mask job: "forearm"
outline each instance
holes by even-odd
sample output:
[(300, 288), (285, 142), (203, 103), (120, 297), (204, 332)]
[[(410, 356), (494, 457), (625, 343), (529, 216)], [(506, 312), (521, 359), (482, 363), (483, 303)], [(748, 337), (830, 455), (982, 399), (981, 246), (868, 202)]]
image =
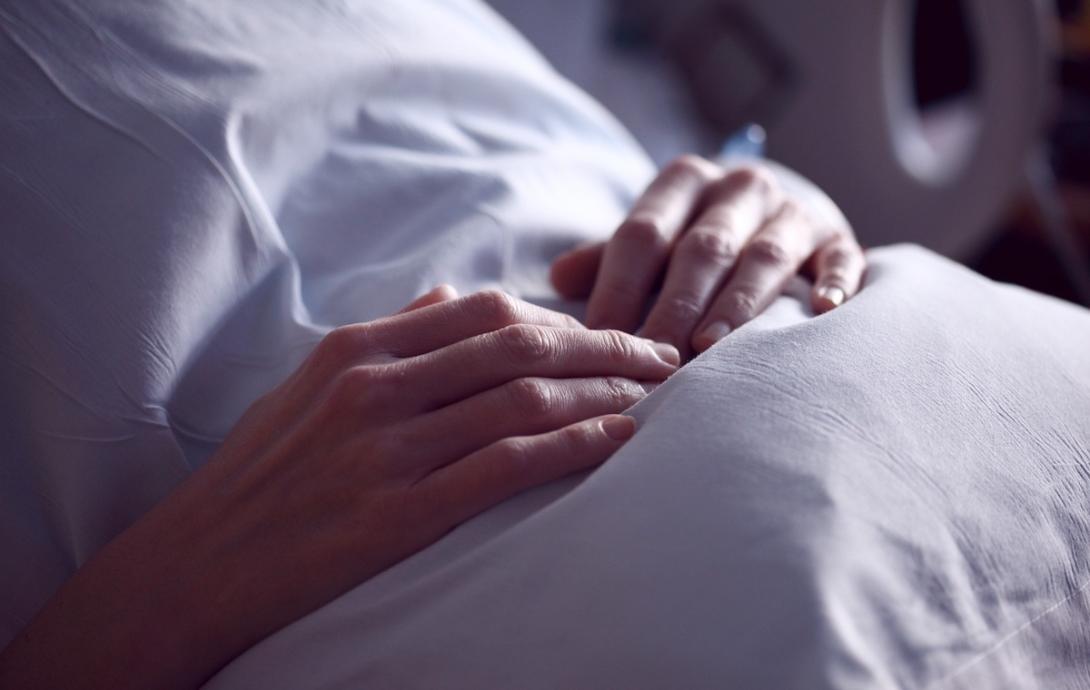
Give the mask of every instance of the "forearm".
[(178, 530), (187, 487), (180, 489), (181, 495), (173, 496), (107, 545), (66, 582), (38, 615), (0, 655), (0, 688), (195, 688), (237, 653), (252, 644), (240, 627), (229, 628), (227, 624), (237, 619), (230, 607), (238, 604), (226, 592), (231, 580), (214, 559), (227, 543), (210, 524), (210, 511), (196, 511), (184, 517), (185, 526)]
[(83, 567), (0, 657), (0, 686), (26, 688), (193, 688), (265, 637), (430, 544), (467, 519), (517, 493), (601, 464), (635, 433), (635, 420), (619, 415), (677, 369), (681, 355), (674, 348), (625, 334), (588, 331), (569, 317), (516, 301), (497, 292), (423, 306), (419, 299), (404, 313), (367, 323), (343, 327), (327, 335), (292, 377), (253, 404), (205, 466)]

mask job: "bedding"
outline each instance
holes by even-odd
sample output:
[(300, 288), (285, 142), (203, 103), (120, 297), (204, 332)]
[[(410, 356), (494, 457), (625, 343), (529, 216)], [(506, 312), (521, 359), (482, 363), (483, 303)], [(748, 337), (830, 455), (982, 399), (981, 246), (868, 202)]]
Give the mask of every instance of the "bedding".
[(1085, 688), (1090, 677), (1090, 474), (1090, 314), (1017, 288), (996, 285), (920, 248), (900, 247), (872, 251), (869, 284), (854, 300), (815, 319), (791, 297), (684, 368), (632, 411), (642, 424), (635, 438), (592, 475), (512, 500), (251, 649), (211, 682), (208, 688), (727, 688)]
[[(206, 460), (249, 403), (288, 374), (330, 326), (387, 314), (439, 281), (465, 292), (492, 286), (556, 307), (544, 278), (549, 259), (577, 239), (604, 238), (653, 171), (645, 156), (609, 115), (552, 71), (511, 29), (479, 2), (144, 2), (14, 0), (0, 6), (0, 282), (0, 646), (6, 643), (76, 568)], [(443, 540), (266, 639), (221, 671), (208, 688), (460, 687), (1081, 688), (1090, 680), (1090, 313), (1068, 304), (991, 282), (921, 249), (904, 246), (871, 251), (867, 288), (845, 306), (815, 319), (793, 294), (683, 369), (633, 410), (642, 428), (601, 470), (516, 497), (460, 527)]]

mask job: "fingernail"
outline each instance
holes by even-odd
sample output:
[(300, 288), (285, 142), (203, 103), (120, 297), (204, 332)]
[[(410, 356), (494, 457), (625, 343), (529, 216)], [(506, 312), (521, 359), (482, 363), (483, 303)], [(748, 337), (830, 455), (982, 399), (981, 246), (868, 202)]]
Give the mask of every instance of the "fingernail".
[(839, 306), (845, 301), (846, 295), (843, 289), (835, 286), (825, 286), (820, 288), (817, 293), (819, 297), (831, 303), (834, 307)]
[(621, 415), (616, 415), (603, 419), (600, 423), (602, 429), (607, 436), (616, 441), (625, 441), (629, 439), (634, 435), (636, 428), (636, 423), (634, 418)]
[(646, 394), (651, 394), (659, 387), (660, 383), (644, 382), (640, 382), (639, 384), (643, 389)]
[(723, 321), (715, 321), (708, 325), (698, 336), (699, 345), (702, 345), (702, 350), (710, 347), (730, 334), (732, 330), (729, 324)]
[(651, 341), (650, 345), (657, 358), (673, 367), (679, 366), (681, 359), (679, 350), (675, 346), (665, 343)]

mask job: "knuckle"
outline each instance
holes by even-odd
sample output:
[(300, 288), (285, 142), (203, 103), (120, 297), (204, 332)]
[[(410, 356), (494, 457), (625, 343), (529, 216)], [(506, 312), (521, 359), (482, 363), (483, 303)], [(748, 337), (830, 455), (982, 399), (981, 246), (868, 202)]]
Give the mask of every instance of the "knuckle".
[(593, 448), (596, 444), (599, 436), (594, 426), (583, 424), (575, 424), (565, 429), (562, 434), (562, 442), (565, 448), (570, 452), (575, 453), (587, 448)]
[(349, 367), (338, 374), (333, 382), (329, 398), (329, 405), (335, 410), (354, 410), (363, 405), (373, 395), (373, 388), (378, 380), (377, 367), (365, 365)]
[(338, 375), (337, 381), (338, 387), (350, 392), (358, 393), (360, 391), (369, 389), (379, 378), (380, 368), (372, 365), (358, 365), (346, 369)]
[(533, 452), (532, 443), (530, 439), (517, 437), (508, 437), (496, 442), (493, 449), (505, 465), (517, 467), (528, 465)]
[(773, 238), (763, 237), (758, 237), (747, 246), (746, 252), (753, 260), (765, 265), (778, 268), (789, 266), (791, 262), (791, 255), (784, 246)]
[(345, 362), (362, 353), (364, 349), (364, 327), (359, 324), (336, 327), (324, 336), (317, 347), (317, 354), (320, 359), (336, 362)]
[(741, 166), (729, 172), (723, 179), (724, 186), (732, 190), (752, 189), (763, 194), (768, 194), (772, 192), (776, 185), (775, 177), (764, 167), (750, 164)]
[(498, 333), (498, 338), (502, 347), (511, 359), (518, 362), (539, 361), (546, 358), (550, 353), (551, 348), (550, 339), (543, 328), (527, 324), (515, 324), (504, 327)]
[(664, 174), (672, 176), (698, 176), (702, 177), (708, 174), (709, 170), (715, 167), (715, 164), (700, 156), (693, 154), (684, 154), (673, 159), (664, 169)]
[(646, 251), (652, 251), (664, 248), (667, 243), (665, 231), (659, 220), (649, 215), (642, 214), (632, 216), (625, 220), (615, 233), (615, 239), (642, 249)]
[(726, 296), (725, 301), (727, 311), (729, 315), (728, 320), (734, 326), (738, 326), (752, 318), (756, 313), (758, 301), (758, 297), (752, 290), (746, 289), (736, 289)]
[(405, 386), (409, 385), (412, 372), (409, 362), (403, 361), (397, 361), (391, 363), (370, 367), (372, 380), (369, 385), (369, 389), (379, 393), (396, 395), (401, 391), (405, 391)]
[(553, 408), (554, 400), (553, 392), (547, 383), (540, 379), (532, 378), (521, 378), (508, 383), (508, 396), (511, 404), (518, 413), (532, 419), (538, 419), (549, 416)]
[(604, 381), (606, 398), (610, 404), (610, 409), (614, 411), (621, 411), (630, 407), (647, 395), (641, 387), (631, 380), (619, 377), (607, 377)]
[(645, 294), (637, 283), (624, 277), (604, 281), (599, 289), (611, 302), (625, 304), (642, 304), (646, 298)]
[(520, 312), (515, 298), (502, 291), (494, 289), (488, 289), (467, 297), (467, 306), (481, 316), (487, 322), (497, 328), (517, 323), (520, 318)]
[(631, 336), (619, 330), (614, 329), (610, 329), (603, 332), (606, 343), (606, 348), (607, 358), (612, 362), (618, 363), (628, 361), (639, 355), (638, 347)]
[(794, 199), (788, 198), (783, 200), (779, 207), (778, 217), (782, 220), (791, 221), (805, 219), (806, 217), (805, 209)]
[(720, 232), (704, 229), (695, 229), (683, 238), (678, 248), (693, 258), (705, 261), (710, 260), (720, 264), (729, 264), (736, 256), (736, 249), (729, 232)]
[(678, 323), (687, 323), (695, 321), (702, 315), (703, 311), (702, 305), (696, 296), (688, 294), (675, 294), (660, 299), (660, 308), (671, 322)]

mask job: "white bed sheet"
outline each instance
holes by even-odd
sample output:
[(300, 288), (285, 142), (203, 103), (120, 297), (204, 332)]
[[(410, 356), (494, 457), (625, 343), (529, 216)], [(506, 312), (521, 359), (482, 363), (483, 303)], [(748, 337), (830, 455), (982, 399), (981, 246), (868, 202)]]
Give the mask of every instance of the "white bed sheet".
[(800, 688), (1010, 688), (1047, 690), (1085, 688), (1090, 668), (1090, 351), (1090, 315), (1069, 305), (987, 281), (920, 248), (900, 247), (873, 251), (868, 286), (857, 298), (829, 315), (811, 319), (797, 301), (784, 298), (767, 314), (699, 357), (633, 410), (642, 426), (634, 439), (590, 477), (522, 496), (464, 526), (438, 545), (400, 564), (251, 649), (209, 684), (209, 689), (262, 688)]
[[(0, 7), (0, 281), (0, 644), (5, 644), (73, 570), (205, 460), (250, 401), (287, 375), (329, 326), (386, 314), (442, 279), (467, 290), (496, 286), (546, 303), (548, 258), (577, 238), (604, 237), (652, 172), (646, 158), (608, 115), (554, 73), (499, 19), (477, 2), (143, 2), (11, 0)], [(594, 474), (524, 495), (479, 517), (434, 546), (272, 636), (221, 671), (211, 688), (452, 687), (1083, 687), (1090, 676), (1086, 595), (1090, 480), (1090, 317), (1085, 310), (991, 283), (919, 249), (874, 250), (867, 290), (841, 310), (813, 320), (791, 297), (693, 363), (636, 409), (643, 428), (619, 455)]]

